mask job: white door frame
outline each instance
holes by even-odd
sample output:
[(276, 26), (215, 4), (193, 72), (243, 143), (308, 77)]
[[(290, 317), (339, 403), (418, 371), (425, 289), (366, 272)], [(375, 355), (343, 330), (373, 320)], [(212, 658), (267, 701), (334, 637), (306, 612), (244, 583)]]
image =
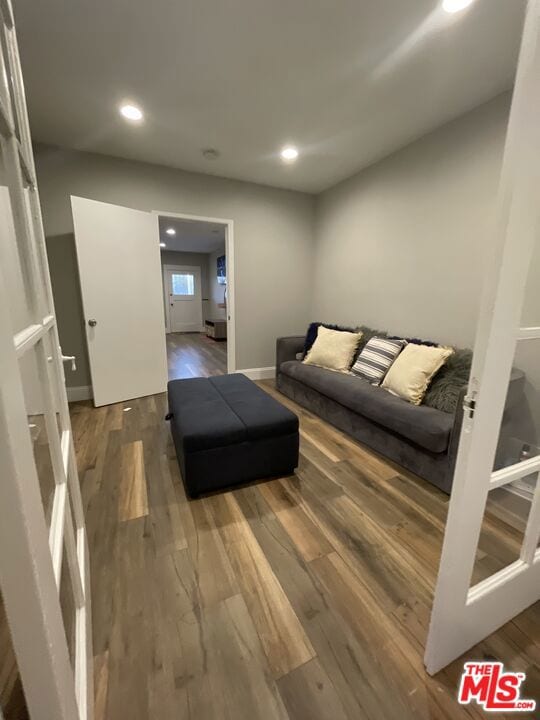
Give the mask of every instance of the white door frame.
[(160, 216), (172, 217), (182, 219), (212, 223), (224, 225), (226, 229), (225, 235), (227, 276), (227, 372), (232, 373), (236, 371), (236, 335), (235, 330), (236, 326), (235, 305), (235, 264), (234, 241), (234, 221), (230, 219), (217, 218), (208, 216), (197, 215), (157, 210), (151, 211)]
[(200, 332), (204, 332), (204, 317), (203, 308), (202, 285), (201, 269), (199, 266), (168, 264), (162, 266), (163, 292), (165, 307), (166, 334), (172, 332), (171, 328), (169, 291), (167, 277), (167, 273), (176, 271), (181, 272), (186, 271), (191, 272), (198, 277), (201, 312), (201, 321)]
[(540, 146), (540, 0), (529, 0), (504, 153), (497, 215), (489, 250), (490, 258), (484, 271), (486, 284), (477, 333), (464, 419), (425, 656), (426, 667), (430, 675), (437, 672), (540, 598), (540, 474), (537, 484), (524, 536), (519, 559), (471, 588), (471, 579), (489, 491), (533, 472), (540, 473), (540, 455), (499, 470), (492, 471), (510, 375), (517, 343), (540, 338), (540, 327), (519, 328), (529, 267), (535, 245), (540, 242), (540, 209), (538, 202), (540, 179), (535, 152)]

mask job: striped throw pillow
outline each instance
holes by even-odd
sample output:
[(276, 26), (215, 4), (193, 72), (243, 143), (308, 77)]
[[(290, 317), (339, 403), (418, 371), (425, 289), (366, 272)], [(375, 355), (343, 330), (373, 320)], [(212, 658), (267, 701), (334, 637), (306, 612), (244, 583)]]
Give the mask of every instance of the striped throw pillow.
[(396, 358), (407, 343), (405, 340), (390, 339), (379, 337), (375, 337), (370, 339), (361, 352), (352, 368), (352, 373), (367, 380), (374, 385), (379, 385)]

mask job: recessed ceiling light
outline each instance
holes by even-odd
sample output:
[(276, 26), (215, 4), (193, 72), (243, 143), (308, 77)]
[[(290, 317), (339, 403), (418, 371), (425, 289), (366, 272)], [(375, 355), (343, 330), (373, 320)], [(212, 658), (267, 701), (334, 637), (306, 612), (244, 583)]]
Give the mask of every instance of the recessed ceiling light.
[(160, 246), (161, 248), (165, 248), (166, 247), (166, 243), (164, 242), (160, 242)]
[(120, 112), (123, 117), (131, 121), (141, 121), (143, 118), (143, 114), (141, 110), (137, 106), (130, 104), (123, 104), (120, 108)]
[(167, 234), (172, 236), (176, 235), (176, 230), (173, 228), (171, 227), (166, 230), (166, 232)]
[(284, 161), (291, 162), (297, 159), (299, 153), (296, 147), (290, 146), (285, 146), (281, 151), (281, 157)]
[(460, 11), (472, 4), (473, 0), (443, 0), (442, 6), (445, 11), (449, 13), (455, 13)]

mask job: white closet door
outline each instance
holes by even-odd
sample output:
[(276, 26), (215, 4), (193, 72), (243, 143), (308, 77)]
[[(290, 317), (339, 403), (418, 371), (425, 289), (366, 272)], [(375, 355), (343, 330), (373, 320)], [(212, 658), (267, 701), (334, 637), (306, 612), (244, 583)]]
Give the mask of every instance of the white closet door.
[(73, 196), (72, 209), (90, 365), (95, 406), (99, 406), (164, 392), (167, 381), (167, 368), (158, 224), (158, 215)]

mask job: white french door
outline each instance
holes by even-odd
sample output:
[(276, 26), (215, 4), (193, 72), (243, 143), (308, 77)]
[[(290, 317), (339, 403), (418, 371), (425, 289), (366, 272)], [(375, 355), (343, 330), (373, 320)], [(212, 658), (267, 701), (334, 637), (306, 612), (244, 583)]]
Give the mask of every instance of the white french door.
[(167, 306), (169, 319), (169, 332), (200, 332), (202, 328), (202, 311), (201, 278), (200, 268), (193, 266), (165, 266), (164, 270)]
[(0, 299), (0, 586), (30, 718), (38, 720), (91, 720), (93, 713), (92, 650), (88, 548), (54, 307), (53, 303), (21, 70), (10, 0), (0, 1), (0, 141), (3, 167), (9, 192), (2, 196)]
[(72, 209), (94, 401), (95, 405), (99, 406), (164, 392), (168, 380), (159, 243), (158, 216), (151, 213), (78, 197), (71, 197)]
[[(540, 453), (539, 447), (531, 453), (529, 443), (522, 443), (523, 451), (494, 472), (494, 462), (502, 425), (509, 382), (516, 355), (526, 349), (529, 356), (540, 339), (540, 302), (531, 304), (535, 317), (534, 326), (521, 327), (526, 286), (536, 290), (539, 278), (529, 274), (533, 253), (538, 253), (540, 244), (540, 177), (538, 156), (540, 149), (540, 0), (529, 0), (504, 155), (497, 222), (494, 232), (491, 264), (484, 269), (487, 283), (476, 343), (457, 463), (425, 657), (428, 673), (435, 673), (540, 598)], [(475, 564), (485, 552), (479, 545), (485, 518), (485, 510), (491, 491), (532, 474), (536, 482), (523, 536), (516, 540), (509, 526), (505, 535), (494, 538), (497, 549), (493, 557), (484, 557), (484, 572), (479, 580), (474, 576)], [(531, 375), (540, 370), (540, 361), (529, 365)], [(515, 556), (505, 549), (512, 540)]]

